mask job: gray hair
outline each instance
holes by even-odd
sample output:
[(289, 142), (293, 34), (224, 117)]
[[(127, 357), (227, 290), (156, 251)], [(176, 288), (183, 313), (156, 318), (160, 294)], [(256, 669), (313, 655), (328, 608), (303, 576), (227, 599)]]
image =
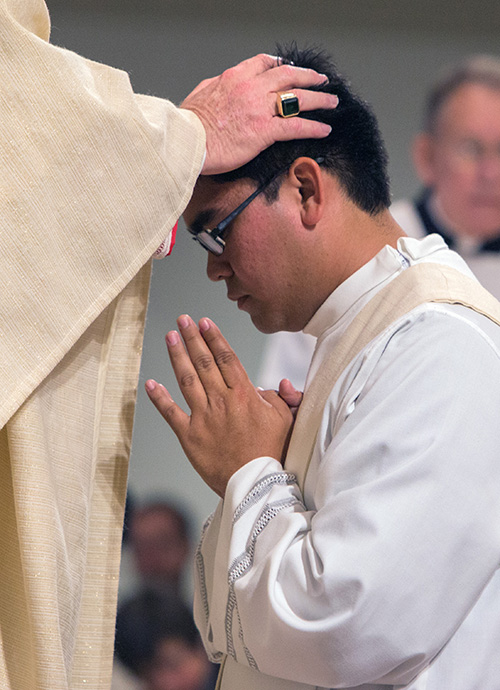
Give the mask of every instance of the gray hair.
[(500, 59), (487, 55), (477, 55), (469, 58), (451, 67), (441, 75), (429, 92), (424, 113), (424, 130), (430, 133), (435, 132), (439, 114), (446, 100), (457, 90), (465, 84), (481, 84), (495, 90), (500, 90)]

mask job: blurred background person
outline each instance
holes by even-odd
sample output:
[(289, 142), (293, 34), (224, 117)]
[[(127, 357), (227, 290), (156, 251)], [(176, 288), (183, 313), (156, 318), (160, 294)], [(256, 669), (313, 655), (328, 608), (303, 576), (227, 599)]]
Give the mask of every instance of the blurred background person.
[(401, 200), (394, 203), (391, 208), (393, 215), (408, 235), (419, 237), (436, 232), (441, 234), (450, 247), (461, 254), (484, 286), (498, 298), (500, 294), (500, 59), (487, 56), (475, 56), (447, 70), (430, 91), (424, 115), (424, 129), (415, 139), (412, 153), (415, 168), (425, 188), (413, 201)]
[(192, 517), (186, 508), (168, 497), (152, 497), (141, 503), (131, 499), (131, 508), (126, 517), (124, 537), (123, 559), (120, 586), (120, 601), (139, 588), (147, 587), (162, 592), (166, 591), (191, 605), (192, 593), (190, 572), (192, 565)]
[(114, 675), (112, 690), (127, 690), (134, 687), (143, 690), (214, 690), (218, 668), (209, 662), (195, 626), (191, 612), (181, 599), (171, 592), (145, 588), (125, 601), (118, 609), (115, 646), (115, 655), (123, 669)]
[(129, 544), (137, 573), (142, 582), (152, 588), (167, 589), (179, 596), (186, 596), (184, 591), (186, 570), (191, 564), (188, 560), (191, 550), (190, 521), (186, 510), (168, 500), (157, 499), (135, 509), (132, 513), (129, 525)]
[[(500, 300), (500, 59), (492, 56), (473, 56), (446, 69), (429, 91), (424, 111), (423, 131), (416, 135), (412, 149), (413, 164), (424, 187), (414, 200), (402, 199), (391, 205), (391, 213), (407, 235), (419, 237), (434, 233), (441, 234), (450, 247), (462, 255), (481, 283)], [(303, 333), (280, 332), (269, 336), (258, 381), (263, 388), (276, 388), (281, 379), (288, 377), (297, 388), (302, 389), (316, 342), (315, 338)]]

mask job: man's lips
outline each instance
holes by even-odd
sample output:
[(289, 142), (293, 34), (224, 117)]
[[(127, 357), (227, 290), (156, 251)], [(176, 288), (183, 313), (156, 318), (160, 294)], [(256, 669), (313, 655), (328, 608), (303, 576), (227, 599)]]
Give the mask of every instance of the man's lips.
[(237, 303), (237, 305), (240, 310), (248, 298), (250, 296), (248, 295), (243, 295), (237, 296), (239, 295), (232, 295), (228, 294), (228, 298), (232, 301), (238, 302)]

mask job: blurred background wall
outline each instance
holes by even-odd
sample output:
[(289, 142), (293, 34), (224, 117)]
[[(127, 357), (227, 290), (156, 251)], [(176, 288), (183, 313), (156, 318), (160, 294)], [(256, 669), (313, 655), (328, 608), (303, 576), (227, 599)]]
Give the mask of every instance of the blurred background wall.
[[(419, 127), (424, 95), (431, 80), (445, 65), (471, 53), (499, 53), (500, 7), (498, 0), (375, 0), (251, 0), (181, 0), (47, 0), (52, 20), (52, 42), (129, 72), (135, 90), (179, 102), (198, 82), (257, 52), (272, 52), (276, 43), (296, 40), (299, 45), (319, 45), (332, 54), (341, 71), (375, 110), (389, 151), (393, 198), (415, 194), (419, 186), (409, 158), (410, 140)], [(154, 267), (138, 399), (130, 475), (130, 491), (138, 498), (163, 492), (187, 503), (199, 524), (215, 506), (215, 497), (191, 468), (176, 439), (146, 398), (143, 383), (150, 376), (162, 381), (180, 403), (181, 398), (170, 371), (164, 340), (165, 332), (175, 327), (175, 318), (184, 311), (196, 319), (207, 314), (219, 324), (254, 380), (257, 374), (265, 337), (254, 329), (248, 317), (226, 300), (224, 285), (210, 283), (205, 274), (205, 255), (180, 228), (174, 254)]]

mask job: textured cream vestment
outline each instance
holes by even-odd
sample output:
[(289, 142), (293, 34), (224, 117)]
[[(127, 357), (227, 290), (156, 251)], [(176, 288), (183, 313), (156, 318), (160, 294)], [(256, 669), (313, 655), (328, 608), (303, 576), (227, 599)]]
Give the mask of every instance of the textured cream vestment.
[(49, 44), (49, 18), (43, 0), (0, 0), (0, 154), (2, 170), (0, 177), (0, 344), (1, 348), (0, 455), (2, 523), (0, 533), (0, 686), (3, 690), (59, 690), (110, 687), (118, 567), (129, 448), (149, 277), (149, 260), (186, 206), (202, 163), (205, 145), (203, 127), (196, 117), (164, 100), (133, 94), (127, 75)]

